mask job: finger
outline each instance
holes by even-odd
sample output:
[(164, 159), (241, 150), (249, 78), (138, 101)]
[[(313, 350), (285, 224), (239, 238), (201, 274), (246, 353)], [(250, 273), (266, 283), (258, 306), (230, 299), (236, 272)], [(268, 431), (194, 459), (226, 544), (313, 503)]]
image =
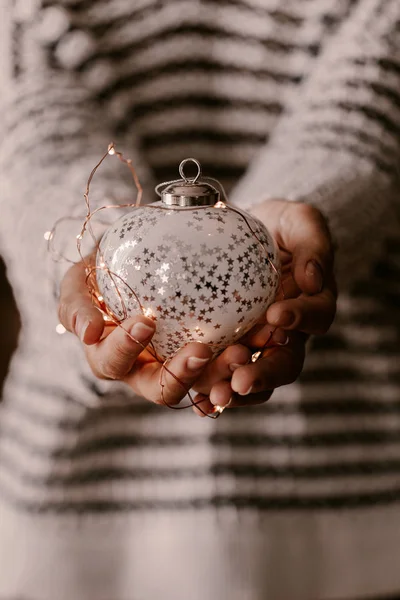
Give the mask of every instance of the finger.
[(232, 408), (249, 407), (265, 403), (270, 399), (272, 395), (274, 390), (264, 390), (264, 391), (246, 396), (242, 396), (233, 392), (229, 404), (225, 408), (231, 409)]
[(193, 400), (193, 411), (199, 416), (203, 418), (210, 414), (215, 414), (215, 407), (210, 401), (209, 396), (201, 394), (197, 394)]
[(320, 292), (324, 286), (324, 281), (332, 269), (333, 259), (333, 248), (329, 230), (323, 215), (315, 208), (309, 205), (300, 203), (288, 204), (283, 216), (282, 237), (285, 247), (292, 252), (293, 262), (292, 270), (295, 282), (304, 293), (313, 294)]
[(90, 367), (96, 376), (103, 379), (121, 379), (131, 370), (134, 363), (147, 344), (150, 342), (155, 330), (155, 323), (150, 319), (142, 316), (138, 316), (126, 320), (122, 325), (117, 327), (106, 337), (98, 343), (86, 348), (86, 354)]
[(166, 368), (157, 363), (150, 363), (143, 368), (138, 370), (134, 369), (130, 375), (125, 379), (138, 394), (146, 398), (159, 404), (173, 405), (178, 403), (187, 393), (201, 375), (212, 357), (212, 351), (207, 345), (195, 342), (189, 344), (182, 349), (166, 364)]
[(301, 372), (304, 360), (305, 352), (305, 339), (303, 335), (296, 332), (290, 334), (290, 343), (285, 346), (268, 349), (264, 352), (264, 356), (255, 362), (237, 369), (232, 377), (231, 383), (232, 391), (241, 396), (246, 404), (247, 400), (243, 397), (274, 389), (283, 385), (286, 385), (295, 381)]
[(194, 412), (201, 417), (205, 417), (208, 415), (214, 415), (218, 412), (222, 412), (227, 408), (247, 407), (263, 403), (269, 400), (273, 393), (273, 390), (266, 390), (256, 394), (252, 394), (245, 397), (239, 395), (233, 392), (230, 386), (229, 382), (220, 382), (215, 386), (219, 388), (214, 391), (214, 401), (212, 404), (209, 397), (201, 394), (198, 394), (194, 399), (195, 406), (193, 408)]
[(215, 384), (212, 388), (209, 396), (211, 404), (214, 406), (218, 406), (222, 408), (226, 408), (232, 401), (233, 392), (231, 386), (230, 381), (220, 381)]
[(281, 249), (281, 253), (287, 251), (293, 256), (293, 273), (295, 281), (302, 291), (309, 294), (317, 293), (322, 289), (326, 275), (331, 271), (333, 259), (333, 248), (330, 233), (325, 219), (321, 212), (310, 205), (299, 202), (288, 202), (287, 200), (273, 199), (252, 209), (252, 213), (262, 221), (267, 222), (271, 232), (275, 237)]
[(59, 307), (58, 312), (60, 321), (65, 328), (69, 331), (76, 334), (84, 343), (88, 345), (97, 343), (101, 337), (104, 329), (104, 321), (101, 312), (93, 305), (91, 297), (86, 281), (86, 275), (85, 268), (83, 263), (79, 263), (70, 268), (63, 280), (61, 286)]
[(270, 324), (276, 326), (290, 330), (297, 330), (309, 334), (322, 334), (327, 332), (331, 325), (334, 319), (336, 310), (336, 300), (334, 295), (329, 288), (325, 288), (321, 293), (314, 296), (308, 296), (302, 295), (295, 299), (282, 300), (270, 306), (267, 312), (267, 319)]
[(201, 376), (196, 382), (194, 386), (195, 391), (207, 395), (209, 394), (212, 387), (218, 381), (231, 378), (232, 374), (239, 366), (247, 364), (251, 358), (251, 351), (246, 347), (240, 344), (236, 344), (227, 348), (212, 362), (208, 365)]
[(261, 324), (255, 328), (252, 329), (242, 340), (245, 344), (253, 348), (262, 348), (267, 344), (272, 346), (276, 345), (283, 346), (289, 342), (289, 338), (287, 332), (283, 329), (267, 323), (266, 325)]
[(256, 211), (252, 211), (263, 220), (267, 217), (271, 225), (272, 232), (275, 236), (283, 252), (288, 251), (292, 256), (292, 271), (295, 282), (303, 292), (310, 294), (318, 293), (323, 287), (325, 278), (332, 268), (333, 258), (333, 248), (330, 233), (326, 220), (320, 211), (310, 205), (299, 202), (290, 202), (282, 200), (272, 200), (268, 205), (268, 215), (264, 214), (262, 209), (259, 215)]

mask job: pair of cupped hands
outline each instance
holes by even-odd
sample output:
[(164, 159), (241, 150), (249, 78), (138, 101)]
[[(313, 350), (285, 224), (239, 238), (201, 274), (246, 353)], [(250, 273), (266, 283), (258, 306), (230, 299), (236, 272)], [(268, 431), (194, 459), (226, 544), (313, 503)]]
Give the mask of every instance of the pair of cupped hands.
[[(335, 317), (337, 292), (333, 271), (333, 250), (331, 238), (325, 219), (317, 209), (307, 204), (282, 200), (270, 200), (252, 209), (251, 213), (265, 224), (278, 243), (282, 268), (282, 282), (281, 291), (276, 300), (268, 309), (264, 320), (236, 344), (227, 348), (213, 361), (211, 349), (205, 344), (190, 343), (180, 350), (167, 365), (175, 377), (165, 371), (163, 378), (163, 392), (160, 385), (160, 371), (162, 367), (144, 347), (151, 341), (156, 325), (150, 318), (140, 315), (126, 319), (121, 326), (110, 326), (93, 304), (86, 283), (86, 275), (83, 263), (76, 264), (68, 271), (62, 283), (59, 310), (60, 322), (71, 332), (76, 334), (83, 344), (88, 362), (94, 374), (99, 378), (125, 381), (137, 395), (159, 404), (177, 405), (191, 388), (194, 392), (195, 412), (201, 416), (215, 412), (215, 407), (243, 407), (262, 403), (269, 399), (274, 389), (295, 381), (302, 371), (305, 355), (305, 345), (309, 335), (326, 333)], [(269, 344), (257, 361), (251, 362), (251, 356), (258, 349), (262, 349), (269, 339)]]

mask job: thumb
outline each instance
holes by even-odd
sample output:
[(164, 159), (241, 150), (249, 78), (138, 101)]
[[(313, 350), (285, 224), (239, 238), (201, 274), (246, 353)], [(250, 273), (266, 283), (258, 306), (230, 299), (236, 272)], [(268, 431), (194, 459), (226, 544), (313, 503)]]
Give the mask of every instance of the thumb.
[(103, 317), (99, 310), (94, 306), (92, 300), (86, 281), (85, 265), (81, 262), (71, 267), (66, 274), (61, 284), (60, 299), (58, 310), (60, 321), (68, 331), (75, 333), (85, 345), (91, 345), (98, 342), (104, 330), (104, 322)]

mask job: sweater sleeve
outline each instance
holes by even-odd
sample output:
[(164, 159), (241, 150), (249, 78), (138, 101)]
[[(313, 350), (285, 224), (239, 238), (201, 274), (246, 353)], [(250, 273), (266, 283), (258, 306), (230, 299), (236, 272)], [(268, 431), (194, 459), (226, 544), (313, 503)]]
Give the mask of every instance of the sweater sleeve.
[[(76, 235), (85, 215), (84, 190), (90, 172), (105, 152), (114, 135), (113, 118), (101, 107), (94, 82), (87, 82), (80, 72), (79, 61), (87, 57), (93, 41), (82, 31), (68, 32), (68, 12), (60, 7), (56, 9), (40, 9), (37, 2), (15, 3), (7, 0), (2, 15), (1, 31), (3, 68), (0, 80), (0, 132), (1, 213), (0, 236), (2, 249), (12, 276), (12, 263), (26, 261), (29, 270), (29, 260), (46, 261), (43, 235), (61, 217), (68, 215), (82, 216), (81, 220), (68, 222), (60, 231), (59, 248), (71, 258), (78, 259), (78, 254), (72, 252), (76, 245)], [(116, 157), (107, 157), (93, 181), (93, 206), (135, 201), (135, 188), (128, 168), (120, 163)], [(139, 174), (141, 181), (146, 184), (149, 174), (139, 155), (135, 139), (124, 140), (119, 137), (117, 146), (131, 159)], [(101, 219), (111, 218), (106, 210)], [(17, 239), (26, 241), (22, 249)], [(29, 246), (33, 252), (25, 252)]]
[(293, 99), (290, 109), (277, 128), (268, 145), (255, 160), (233, 193), (233, 201), (248, 207), (274, 197), (311, 203), (321, 210), (328, 219), (337, 248), (337, 275), (341, 283), (365, 272), (377, 255), (386, 236), (398, 225), (400, 198), (399, 175), (400, 151), (400, 2), (396, 0), (360, 0), (349, 17), (332, 37), (317, 61), (316, 67)]

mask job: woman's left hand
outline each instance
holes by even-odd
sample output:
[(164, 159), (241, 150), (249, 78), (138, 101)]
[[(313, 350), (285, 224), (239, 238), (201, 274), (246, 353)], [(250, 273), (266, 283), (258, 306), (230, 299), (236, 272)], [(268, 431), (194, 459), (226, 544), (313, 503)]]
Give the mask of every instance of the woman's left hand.
[[(305, 355), (305, 343), (308, 336), (299, 332), (289, 332), (288, 337), (288, 343), (269, 347), (263, 351), (261, 356), (255, 362), (251, 362), (251, 351), (243, 345), (232, 346), (226, 350), (207, 367), (202, 377), (195, 383), (194, 390), (199, 393), (193, 399), (201, 408), (194, 407), (194, 411), (201, 416), (215, 412), (216, 405), (219, 409), (249, 406), (264, 403), (270, 398), (275, 388), (291, 383), (296, 380), (302, 371)], [(254, 350), (263, 346), (261, 339), (262, 332), (248, 338), (247, 343), (251, 343)], [(233, 352), (241, 353), (242, 363), (232, 363), (227, 356)], [(229, 363), (230, 370), (229, 374), (225, 372)]]
[[(225, 407), (245, 406), (262, 403), (269, 399), (274, 388), (294, 382), (300, 374), (304, 363), (306, 341), (309, 335), (326, 333), (335, 317), (337, 292), (333, 269), (333, 247), (329, 230), (324, 218), (318, 210), (306, 204), (281, 200), (270, 200), (250, 211), (265, 224), (278, 243), (282, 268), (282, 286), (276, 300), (268, 309), (265, 322), (256, 327), (242, 339), (241, 343), (227, 349), (207, 367), (193, 389), (199, 394), (194, 400), (200, 403), (202, 411), (193, 408), (200, 415), (213, 412), (214, 406)], [(251, 362), (251, 354), (264, 346), (269, 339), (272, 346), (263, 351), (262, 356), (255, 362)]]

